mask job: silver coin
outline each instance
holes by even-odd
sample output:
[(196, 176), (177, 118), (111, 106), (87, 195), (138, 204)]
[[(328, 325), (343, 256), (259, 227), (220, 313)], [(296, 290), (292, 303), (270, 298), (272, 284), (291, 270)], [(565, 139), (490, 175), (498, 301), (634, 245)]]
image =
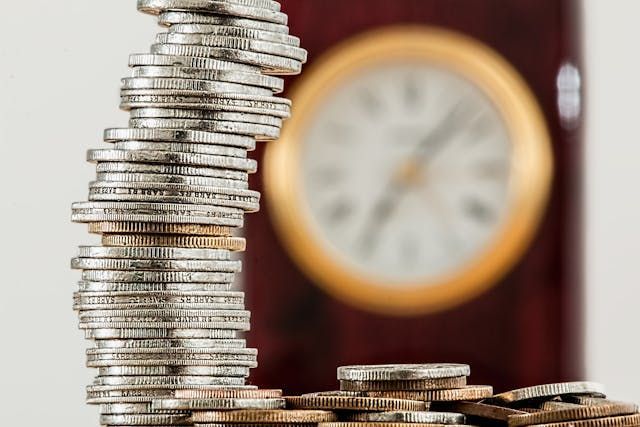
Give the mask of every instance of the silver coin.
[(280, 134), (280, 128), (278, 127), (250, 123), (236, 122), (226, 122), (214, 120), (182, 119), (160, 118), (133, 118), (128, 121), (130, 126), (136, 128), (175, 128), (194, 129), (212, 132), (227, 132), (233, 134), (249, 135), (260, 140), (270, 140), (277, 139)]
[(213, 58), (229, 61), (233, 61), (261, 67), (263, 71), (269, 74), (280, 75), (288, 75), (299, 74), (303, 64), (301, 61), (290, 58), (263, 53), (237, 49), (218, 47), (211, 47), (195, 45), (165, 44), (159, 44), (157, 43), (151, 46), (151, 53), (159, 55), (166, 55), (196, 57)]
[(122, 187), (94, 188), (90, 188), (89, 201), (111, 201), (134, 202), (175, 203), (183, 203), (188, 204), (229, 207), (242, 209), (248, 212), (257, 212), (259, 209), (259, 202), (248, 200), (244, 197), (237, 196), (223, 195), (212, 193), (182, 193), (175, 196), (175, 191), (170, 191), (134, 189), (120, 186)]
[(226, 15), (253, 19), (261, 21), (271, 22), (276, 24), (285, 25), (288, 23), (287, 15), (281, 12), (267, 8), (253, 7), (235, 4), (230, 4), (229, 2), (212, 0), (138, 0), (137, 5), (139, 10), (145, 13), (157, 15), (163, 12), (170, 11), (195, 11), (221, 15)]
[(606, 397), (605, 393), (605, 389), (602, 384), (593, 382), (579, 381), (581, 382), (570, 382), (551, 384), (540, 385), (518, 389), (495, 395), (493, 399), (511, 403), (525, 400), (543, 398), (548, 398), (566, 395), (589, 395), (601, 397)]
[(249, 150), (255, 149), (255, 139), (250, 137), (223, 133), (216, 133), (190, 130), (170, 129), (150, 129), (128, 128), (111, 128), (104, 131), (104, 140), (107, 142), (112, 142), (133, 140), (140, 141), (151, 141), (177, 143), (179, 142), (208, 144), (237, 147)]
[(125, 91), (150, 89), (175, 91), (200, 92), (231, 93), (249, 94), (257, 96), (272, 96), (271, 89), (232, 83), (205, 80), (172, 78), (159, 78), (131, 77), (122, 79), (122, 83), (121, 90)]
[(231, 179), (244, 182), (248, 182), (248, 173), (246, 172), (222, 169), (216, 169), (205, 167), (184, 166), (157, 164), (146, 164), (126, 162), (99, 162), (96, 166), (97, 173), (130, 173), (151, 174), (180, 176), (198, 178), (206, 178)]
[[(236, 122), (257, 124), (280, 128), (283, 123), (283, 119), (271, 116), (254, 114), (212, 111), (192, 110), (157, 108), (142, 108), (136, 109), (130, 111), (130, 118), (161, 118), (184, 119), (212, 120), (226, 122)], [(199, 144), (173, 143), (176, 147), (176, 151), (185, 151), (180, 149), (181, 146), (192, 147), (202, 147), (204, 144)], [(159, 144), (156, 142), (146, 142), (146, 144)], [(131, 141), (140, 144), (143, 142), (135, 141)], [(243, 154), (246, 158), (246, 149)], [(234, 157), (239, 157), (242, 155), (234, 155)], [(210, 145), (204, 145), (205, 148)]]
[[(191, 45), (225, 48), (261, 53), (293, 59), (304, 63), (307, 59), (307, 52), (303, 49), (287, 43), (269, 41), (261, 39), (251, 38), (243, 38), (236, 36), (227, 36), (220, 34), (186, 34), (171, 32), (169, 33), (161, 33), (156, 36), (156, 42), (159, 44), (168, 44)], [(289, 37), (291, 36), (278, 35), (281, 37)], [(277, 33), (271, 33), (277, 35)]]
[(228, 339), (232, 339), (236, 338), (236, 331), (229, 329), (195, 329), (188, 326), (181, 328), (110, 328), (106, 324), (104, 328), (91, 330), (85, 330), (85, 338), (99, 340), (108, 339)]
[(157, 247), (116, 247), (94, 246), (80, 246), (78, 256), (82, 258), (109, 258), (140, 259), (192, 260), (208, 260), (227, 261), (232, 259), (232, 252), (227, 250), (213, 249), (185, 248)]
[[(252, 173), (257, 170), (257, 162), (252, 159), (245, 159), (232, 157), (207, 155), (203, 154), (172, 152), (165, 151), (135, 150), (91, 149), (87, 153), (87, 160), (91, 162), (127, 162), (156, 163), (201, 166), (237, 170)], [(139, 119), (142, 120), (154, 120), (152, 119)]]
[(250, 312), (242, 310), (183, 310), (161, 309), (137, 309), (135, 310), (102, 310), (82, 312), (79, 316), (81, 320), (87, 320), (99, 318), (105, 318), (109, 319), (118, 318), (140, 318), (150, 322), (154, 319), (158, 319), (162, 322), (162, 319), (178, 317), (200, 317), (210, 319), (221, 319), (218, 321), (246, 321), (250, 316)]
[[(126, 111), (138, 108), (175, 108), (248, 113), (274, 116), (272, 117), (286, 118), (290, 117), (291, 111), (290, 104), (283, 102), (275, 102), (284, 98), (276, 98), (239, 96), (235, 94), (229, 94), (217, 95), (213, 93), (197, 94), (193, 92), (182, 94), (175, 91), (151, 90), (137, 90), (121, 94), (121, 100), (120, 107)], [(252, 145), (255, 149), (255, 139)], [(206, 133), (213, 133), (211, 132), (198, 131)], [(173, 129), (187, 131), (183, 129)], [(233, 135), (239, 137), (241, 135)]]
[(180, 66), (208, 70), (231, 71), (238, 71), (242, 72), (260, 74), (260, 67), (246, 64), (209, 58), (174, 55), (159, 55), (147, 53), (140, 53), (129, 55), (129, 67), (146, 66)]
[(100, 421), (101, 425), (118, 426), (164, 426), (185, 425), (189, 425), (190, 415), (186, 414), (181, 415), (173, 414), (125, 414), (121, 415), (100, 415)]
[[(161, 25), (169, 26), (173, 26), (178, 24), (183, 25), (216, 25), (243, 28), (285, 34), (289, 34), (289, 26), (251, 19), (247, 19), (228, 16), (214, 15), (176, 11), (169, 11), (160, 14), (158, 20)], [(190, 32), (188, 31), (180, 31), (183, 32)]]
[(179, 292), (169, 293), (140, 294), (128, 293), (123, 296), (114, 296), (114, 294), (123, 295), (123, 293), (75, 293), (74, 298), (74, 309), (80, 311), (113, 309), (115, 310), (155, 308), (172, 309), (219, 309), (244, 310), (243, 292), (238, 296), (217, 296), (213, 293), (186, 294), (182, 296)]
[(172, 283), (221, 283), (225, 284), (233, 282), (235, 277), (234, 273), (200, 272), (165, 272), (143, 271), (135, 271), (91, 270), (82, 272), (83, 281), (96, 282), (138, 282), (147, 283), (151, 282)]
[(218, 398), (216, 399), (164, 399), (154, 400), (152, 406), (154, 411), (173, 411), (178, 410), (201, 411), (210, 411), (214, 410), (218, 411), (237, 410), (265, 410), (284, 409), (286, 401), (282, 398), (267, 398), (263, 399), (255, 398), (250, 399), (240, 398)]
[(254, 7), (272, 10), (277, 12), (281, 11), (281, 6), (279, 2), (275, 0), (221, 0), (226, 2), (249, 7)]
[(178, 66), (174, 65), (170, 66), (164, 65), (139, 65), (132, 68), (132, 77), (141, 77), (154, 78), (158, 77), (169, 78), (198, 79), (233, 83), (268, 88), (274, 93), (281, 93), (284, 88), (284, 80), (278, 77), (265, 75), (258, 72), (249, 72), (230, 70), (223, 70)]
[[(146, 321), (134, 322), (116, 322), (112, 321), (102, 322), (80, 322), (78, 326), (81, 331), (94, 330), (92, 334), (85, 333), (86, 337), (114, 338), (116, 335), (108, 335), (102, 331), (97, 330), (107, 330), (111, 331), (122, 329), (129, 331), (137, 329), (144, 330), (137, 333), (142, 338), (168, 337), (171, 330), (184, 330), (187, 336), (187, 331), (199, 336), (206, 337), (206, 331), (201, 332), (197, 330), (215, 330), (248, 331), (250, 327), (249, 322), (201, 322), (196, 319), (188, 317), (179, 322), (150, 322)], [(132, 331), (130, 336), (125, 334), (119, 335), (127, 338), (132, 337), (134, 333)], [(159, 331), (155, 335), (150, 331), (154, 329)]]
[(247, 150), (237, 148), (233, 147), (204, 144), (174, 143), (143, 141), (120, 141), (113, 144), (113, 148), (117, 150), (165, 151), (172, 152), (178, 152), (196, 154), (200, 154), (241, 158), (247, 158)]
[(118, 283), (116, 282), (103, 282), (81, 281), (79, 284), (79, 291), (84, 293), (107, 292), (132, 293), (175, 293), (210, 292), (223, 292), (230, 291), (233, 285), (230, 283), (161, 283), (153, 282), (149, 283), (135, 282)]
[(72, 220), (76, 222), (160, 222), (175, 224), (193, 224), (218, 225), (234, 227), (243, 227), (244, 212), (240, 209), (215, 206), (155, 203), (138, 202), (134, 203), (124, 202), (80, 202), (72, 204)]
[(236, 208), (251, 212), (259, 211), (260, 205), (260, 193), (250, 190), (228, 189), (221, 187), (200, 187), (181, 184), (148, 183), (130, 182), (108, 182), (98, 181), (90, 184), (89, 201), (128, 201), (147, 202), (168, 203), (201, 204)]
[(463, 414), (448, 412), (407, 411), (391, 411), (387, 412), (366, 412), (350, 414), (347, 415), (347, 420), (351, 421), (377, 423), (384, 423), (439, 424), (451, 424), (458, 425), (465, 424), (465, 417)]
[(241, 272), (241, 261), (198, 260), (178, 260), (156, 259), (125, 259), (103, 258), (72, 258), (71, 263), (71, 269), (98, 270), (139, 270), (162, 271), (185, 271), (208, 272), (229, 272), (234, 273)]
[[(300, 47), (300, 38), (281, 32), (266, 31), (258, 29), (238, 27), (240, 26), (201, 24), (178, 24), (172, 25), (169, 29), (169, 33), (174, 34), (189, 34), (212, 35), (269, 41), (269, 42), (278, 43), (294, 47)], [(197, 43), (189, 43), (192, 44), (199, 44)]]
[[(135, 339), (123, 340), (119, 339), (117, 340), (99, 340), (95, 342), (95, 347), (103, 349), (138, 348), (151, 348), (155, 349), (174, 348), (242, 348), (246, 348), (246, 340), (242, 339)], [(145, 374), (128, 374), (131, 375), (147, 375)], [(115, 374), (102, 374), (105, 375), (117, 375)], [(150, 375), (162, 375), (160, 374), (147, 374)], [(177, 373), (172, 375), (178, 375)]]
[(249, 369), (257, 368), (257, 362), (237, 360), (228, 360), (208, 359), (199, 354), (199, 358), (195, 358), (187, 356), (181, 357), (160, 356), (156, 359), (147, 359), (143, 358), (135, 359), (109, 359), (93, 360), (93, 356), (87, 358), (86, 366), (90, 368), (98, 368), (116, 366), (197, 366), (212, 367), (219, 366), (242, 367)]
[(160, 376), (164, 375), (173, 376), (187, 376), (240, 377), (247, 378), (249, 375), (250, 368), (238, 366), (164, 366), (115, 366), (98, 368), (98, 374), (101, 376)]
[(204, 386), (213, 385), (244, 385), (245, 381), (244, 377), (218, 377), (196, 376), (111, 376), (107, 377), (96, 377), (93, 384), (98, 386), (145, 385), (170, 385), (178, 387), (182, 385), (200, 385)]
[(96, 175), (97, 181), (108, 182), (123, 182), (156, 183), (169, 183), (213, 187), (220, 187), (238, 189), (248, 189), (248, 182), (246, 181), (190, 176), (177, 175), (155, 174), (125, 173), (115, 173), (103, 172)]
[[(87, 392), (87, 404), (131, 403), (150, 403), (154, 400), (160, 398), (172, 398), (176, 394), (176, 390), (167, 389), (125, 390), (107, 390), (93, 389)], [(258, 386), (248, 385), (242, 386), (216, 386), (215, 389), (240, 390), (256, 390)], [(204, 387), (200, 386), (192, 388), (182, 387), (182, 389), (201, 389)], [(208, 385), (205, 390), (214, 388)]]
[(356, 365), (339, 367), (337, 371), (339, 380), (364, 381), (383, 381), (432, 379), (457, 377), (470, 375), (470, 366), (462, 364), (442, 364), (434, 363), (432, 364), (409, 364), (387, 365)]
[(255, 360), (257, 356), (257, 350), (252, 348), (237, 348), (215, 347), (206, 348), (196, 347), (179, 347), (157, 348), (135, 347), (123, 347), (119, 348), (90, 348), (86, 350), (87, 355), (104, 355), (108, 356), (119, 355), (154, 355), (158, 354), (169, 355), (188, 355), (201, 354), (209, 356), (214, 355), (221, 358), (228, 358), (240, 360)]
[[(110, 403), (100, 405), (100, 413), (104, 415), (140, 414), (148, 414), (153, 413), (152, 404), (150, 403)], [(189, 414), (189, 411), (174, 411), (168, 410), (162, 412), (165, 414)]]

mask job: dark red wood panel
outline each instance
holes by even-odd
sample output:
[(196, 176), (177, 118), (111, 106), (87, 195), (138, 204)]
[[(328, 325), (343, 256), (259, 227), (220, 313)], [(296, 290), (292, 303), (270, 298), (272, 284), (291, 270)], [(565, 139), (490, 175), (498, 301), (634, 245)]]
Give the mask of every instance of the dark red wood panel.
[[(553, 138), (556, 175), (549, 209), (535, 241), (523, 259), (500, 284), (478, 299), (447, 312), (412, 318), (385, 317), (357, 310), (330, 297), (308, 280), (289, 259), (273, 229), (265, 206), (260, 214), (250, 216), (247, 225), (249, 247), (246, 255), (245, 272), (248, 305), (253, 314), (249, 343), (259, 349), (259, 367), (252, 375), (252, 382), (265, 387), (284, 388), (290, 393), (336, 388), (335, 369), (339, 364), (432, 361), (471, 362), (474, 383), (491, 383), (499, 390), (536, 383), (579, 378), (582, 373), (580, 314), (580, 281), (577, 274), (580, 257), (580, 184), (581, 136), (579, 130), (565, 131), (560, 125), (557, 110), (556, 75), (564, 60), (580, 65), (579, 39), (579, 11), (573, 1), (545, 0), (282, 0), (283, 8), (289, 15), (292, 34), (299, 35), (310, 54), (309, 66), (328, 48), (350, 36), (381, 26), (408, 23), (440, 26), (466, 33), (488, 44), (505, 56), (528, 81), (545, 112)], [(255, 176), (253, 186), (261, 189), (260, 176)], [(255, 158), (261, 158), (262, 152), (258, 150)]]

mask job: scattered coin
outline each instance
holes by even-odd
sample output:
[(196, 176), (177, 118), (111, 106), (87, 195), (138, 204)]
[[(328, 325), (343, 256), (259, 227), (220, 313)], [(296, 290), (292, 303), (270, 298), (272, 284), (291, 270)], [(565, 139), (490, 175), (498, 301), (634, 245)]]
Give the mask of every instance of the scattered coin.
[(494, 399), (501, 401), (510, 403), (534, 399), (548, 398), (566, 395), (586, 395), (604, 397), (604, 386), (598, 383), (581, 381), (583, 382), (570, 382), (541, 385), (519, 389), (495, 395)]

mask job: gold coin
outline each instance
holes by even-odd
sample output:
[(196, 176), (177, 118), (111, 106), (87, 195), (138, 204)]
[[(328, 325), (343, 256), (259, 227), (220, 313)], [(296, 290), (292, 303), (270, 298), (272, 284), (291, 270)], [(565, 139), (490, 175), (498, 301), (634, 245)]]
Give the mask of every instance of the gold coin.
[(415, 380), (370, 381), (360, 381), (344, 380), (340, 381), (340, 389), (346, 391), (390, 391), (394, 390), (398, 391), (427, 390), (450, 389), (465, 387), (467, 383), (467, 377), (461, 376), (448, 378)]
[(425, 403), (420, 401), (401, 399), (397, 398), (375, 397), (332, 396), (328, 395), (317, 395), (309, 394), (304, 396), (286, 397), (287, 407), (298, 409), (315, 409), (338, 410), (373, 411), (418, 411), (425, 410)]
[(190, 235), (213, 236), (231, 236), (231, 227), (214, 225), (182, 224), (152, 223), (126, 222), (95, 222), (89, 224), (89, 232), (96, 234), (114, 233), (121, 234), (171, 234)]
[(493, 387), (481, 385), (480, 386), (472, 385), (456, 389), (434, 390), (410, 391), (374, 391), (366, 392), (367, 396), (377, 397), (410, 399), (435, 402), (440, 401), (468, 401), (479, 400), (491, 397), (493, 394)]
[(298, 423), (304, 424), (335, 421), (337, 417), (334, 413), (329, 411), (309, 410), (238, 410), (225, 412), (218, 411), (198, 412), (194, 413), (192, 419), (193, 423), (261, 423), (285, 424)]
[(224, 249), (232, 251), (244, 251), (246, 248), (246, 239), (238, 237), (189, 236), (169, 235), (147, 234), (140, 235), (136, 234), (105, 234), (102, 238), (102, 245), (107, 246), (130, 247), (161, 247), (194, 248)]

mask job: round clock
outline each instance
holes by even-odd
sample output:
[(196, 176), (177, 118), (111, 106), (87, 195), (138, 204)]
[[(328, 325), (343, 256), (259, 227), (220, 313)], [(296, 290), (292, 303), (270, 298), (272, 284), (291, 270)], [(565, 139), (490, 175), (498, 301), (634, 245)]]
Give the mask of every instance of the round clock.
[(447, 309), (474, 298), (497, 282), (521, 256), (534, 234), (545, 207), (552, 176), (551, 143), (541, 109), (522, 78), (503, 58), (482, 43), (453, 32), (430, 28), (403, 27), (380, 30), (356, 38), (334, 49), (310, 69), (292, 94), (294, 113), (280, 140), (268, 146), (264, 163), (266, 192), (277, 231), (294, 261), (314, 282), (339, 299), (363, 309), (395, 315), (410, 315)]

